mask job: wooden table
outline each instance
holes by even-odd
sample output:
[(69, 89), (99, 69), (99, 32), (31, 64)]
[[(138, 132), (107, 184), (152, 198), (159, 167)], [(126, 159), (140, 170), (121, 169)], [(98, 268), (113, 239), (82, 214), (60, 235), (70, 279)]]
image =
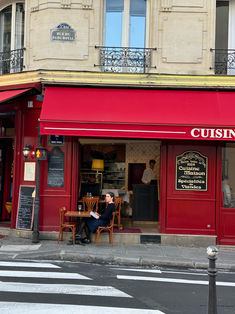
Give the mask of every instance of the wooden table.
[(77, 220), (76, 233), (79, 233), (79, 228), (80, 222), (82, 218), (89, 218), (91, 217), (90, 212), (91, 211), (67, 211), (65, 214), (65, 216), (72, 218), (76, 218)]
[(65, 214), (65, 216), (79, 218), (91, 217), (90, 215), (90, 211), (67, 211)]

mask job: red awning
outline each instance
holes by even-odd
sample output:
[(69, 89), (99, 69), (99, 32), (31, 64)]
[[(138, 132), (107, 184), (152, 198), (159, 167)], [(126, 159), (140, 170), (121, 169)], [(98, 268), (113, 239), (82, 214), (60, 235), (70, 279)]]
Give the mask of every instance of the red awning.
[[(85, 136), (151, 138), (178, 138), (213, 139), (224, 138), (212, 130), (211, 137), (201, 135), (200, 128), (212, 128), (217, 129), (232, 128), (230, 132), (226, 131), (225, 137), (231, 140), (235, 139), (235, 92), (167, 90), (120, 89), (92, 88), (54, 87), (46, 87), (45, 95), (40, 118), (40, 130), (42, 134)], [(234, 131), (234, 139), (232, 136)]]
[(29, 88), (27, 89), (14, 90), (2, 91), (0, 93), (0, 103), (4, 102), (8, 100), (10, 100), (17, 97), (26, 92), (30, 90)]

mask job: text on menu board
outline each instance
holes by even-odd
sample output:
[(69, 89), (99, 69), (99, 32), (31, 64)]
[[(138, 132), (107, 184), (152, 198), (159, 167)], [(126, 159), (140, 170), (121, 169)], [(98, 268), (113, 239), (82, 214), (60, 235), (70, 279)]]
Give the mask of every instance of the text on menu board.
[(48, 171), (47, 186), (50, 187), (64, 187), (64, 153), (59, 147), (55, 147), (49, 152), (48, 161)]
[(17, 214), (17, 218), (16, 229), (23, 229), (32, 230), (33, 219), (34, 209), (34, 196), (35, 186), (25, 186), (21, 185), (20, 188), (19, 194), (19, 198)]
[(194, 151), (187, 151), (182, 154), (176, 157), (176, 190), (184, 190), (203, 191), (207, 191), (207, 182), (208, 160), (209, 159), (198, 152)]

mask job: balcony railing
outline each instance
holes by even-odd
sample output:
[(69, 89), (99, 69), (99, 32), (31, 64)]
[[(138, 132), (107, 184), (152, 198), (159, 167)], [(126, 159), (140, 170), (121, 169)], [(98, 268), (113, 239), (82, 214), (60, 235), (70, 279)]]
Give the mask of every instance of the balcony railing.
[(234, 75), (235, 73), (235, 49), (210, 49), (211, 52), (214, 52), (214, 56), (215, 64), (214, 68), (215, 70), (215, 74), (219, 74), (224, 75), (228, 74)]
[(153, 50), (158, 50), (155, 48), (141, 48), (119, 47), (114, 47), (96, 46), (94, 47), (100, 50), (100, 64), (94, 66), (100, 66), (103, 72), (118, 72), (141, 73), (146, 73), (147, 69), (152, 68), (157, 68), (151, 65), (151, 55)]
[(4, 52), (0, 52), (0, 74), (4, 74), (22, 72), (23, 70), (23, 66), (24, 48), (20, 49), (18, 49)]

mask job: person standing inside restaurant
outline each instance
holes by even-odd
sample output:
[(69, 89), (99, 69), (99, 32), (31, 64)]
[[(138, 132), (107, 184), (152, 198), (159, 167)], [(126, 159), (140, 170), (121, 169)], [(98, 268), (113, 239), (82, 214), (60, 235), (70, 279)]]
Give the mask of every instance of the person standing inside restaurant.
[(224, 207), (229, 208), (232, 206), (231, 203), (232, 200), (231, 189), (229, 182), (229, 179), (226, 175), (223, 179), (222, 184), (222, 190), (224, 198)]
[(149, 163), (149, 168), (146, 168), (143, 173), (143, 175), (141, 181), (145, 184), (150, 184), (152, 180), (155, 180), (154, 169), (156, 162), (155, 160), (150, 160)]

